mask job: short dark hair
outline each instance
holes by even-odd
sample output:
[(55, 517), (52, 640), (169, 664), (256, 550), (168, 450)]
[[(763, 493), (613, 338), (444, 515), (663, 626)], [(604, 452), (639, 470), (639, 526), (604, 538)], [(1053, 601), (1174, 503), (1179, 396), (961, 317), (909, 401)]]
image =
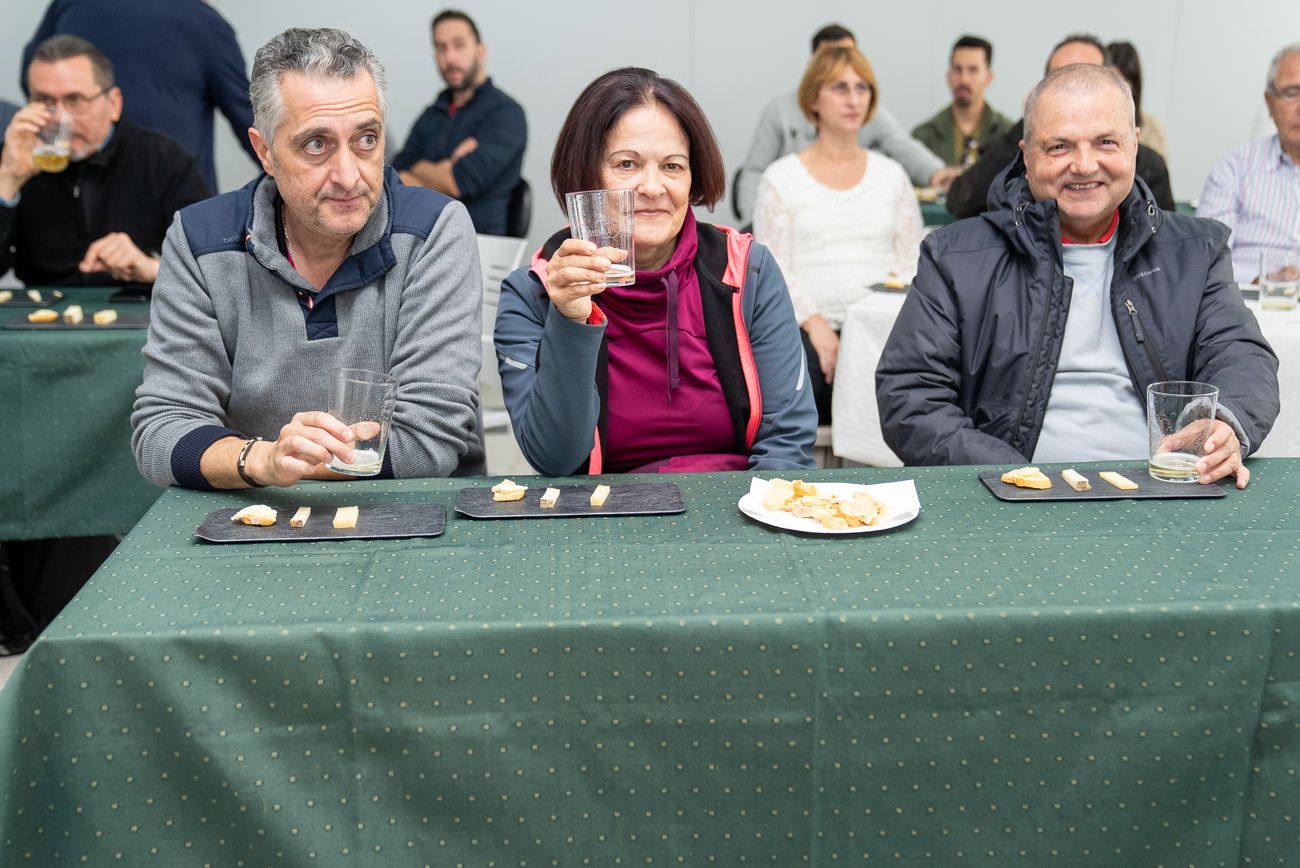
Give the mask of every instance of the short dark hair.
[(811, 42), (811, 50), (814, 54), (824, 42), (832, 42), (847, 39), (853, 40), (856, 45), (856, 37), (849, 29), (839, 24), (833, 23), (820, 28), (813, 36)]
[(1140, 117), (1141, 110), (1142, 74), (1140, 61), (1136, 48), (1129, 41), (1115, 41), (1106, 46), (1108, 64), (1115, 68), (1127, 81), (1130, 87), (1137, 112)]
[(1091, 34), (1083, 33), (1069, 34), (1054, 46), (1045, 62), (1045, 76), (1049, 70), (1051, 58), (1059, 49), (1069, 44), (1076, 43), (1088, 44), (1096, 47), (1102, 56), (1102, 63), (1106, 64), (1108, 56), (1106, 48), (1099, 38)]
[(82, 56), (87, 57), (91, 64), (96, 82), (101, 89), (107, 90), (113, 87), (115, 82), (112, 61), (93, 44), (84, 38), (68, 34), (59, 34), (48, 38), (38, 45), (32, 55), (31, 62), (53, 63)]
[(475, 23), (469, 15), (462, 11), (454, 9), (445, 9), (437, 14), (432, 20), (431, 25), (431, 31), (435, 29), (440, 24), (446, 21), (462, 21), (467, 24), (473, 34), (474, 38), (476, 42), (481, 42), (480, 33)]
[(984, 51), (986, 58), (986, 65), (991, 68), (992, 62), (993, 47), (989, 41), (980, 37), (967, 34), (959, 37), (953, 45), (950, 54), (950, 59), (957, 49), (970, 48), (980, 49)]
[(676, 82), (645, 68), (627, 67), (605, 73), (590, 83), (576, 99), (559, 132), (551, 163), (552, 189), (562, 210), (566, 210), (565, 193), (601, 188), (601, 165), (608, 136), (623, 115), (630, 110), (645, 106), (660, 105), (676, 118), (688, 140), (691, 177), (690, 204), (712, 207), (724, 196), (726, 184), (724, 163), (713, 132), (703, 111), (686, 89)]

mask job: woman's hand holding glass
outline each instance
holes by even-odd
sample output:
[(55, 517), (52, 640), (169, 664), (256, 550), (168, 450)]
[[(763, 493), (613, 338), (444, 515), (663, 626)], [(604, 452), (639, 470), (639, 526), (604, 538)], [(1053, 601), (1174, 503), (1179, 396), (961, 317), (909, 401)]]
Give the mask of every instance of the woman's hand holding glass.
[(564, 241), (548, 262), (546, 288), (551, 302), (562, 315), (575, 322), (586, 323), (591, 314), (593, 296), (605, 290), (605, 276), (611, 265), (626, 258), (626, 251), (610, 248), (597, 248), (593, 242), (570, 238)]

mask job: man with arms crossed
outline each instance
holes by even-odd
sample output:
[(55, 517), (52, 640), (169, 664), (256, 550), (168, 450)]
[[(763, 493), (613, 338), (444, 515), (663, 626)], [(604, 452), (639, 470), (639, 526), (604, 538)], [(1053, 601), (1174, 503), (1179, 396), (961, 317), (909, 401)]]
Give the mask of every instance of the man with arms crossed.
[(526, 119), (521, 105), (493, 85), (484, 68), (486, 48), (472, 19), (462, 11), (445, 10), (433, 18), (432, 29), (436, 65), (447, 87), (416, 121), (403, 149), (392, 161), (405, 183), (429, 187), (463, 201), (478, 232), (485, 234), (506, 235), (509, 198), (519, 180), (527, 135)]
[(418, 477), (482, 472), (483, 454), (477, 411), (481, 277), (472, 226), (461, 204), (432, 191), (403, 186), (382, 161), (386, 100), (383, 68), (366, 47), (339, 30), (290, 29), (272, 39), (255, 56), (251, 86), (255, 126), (249, 132), (266, 174), (245, 187), (184, 210), (169, 231), (153, 302), (144, 376), (132, 415), (134, 451), (142, 474), (157, 483), (202, 488), (238, 488), (336, 477), (322, 466), (335, 457), (352, 461), (351, 431), (323, 409), (327, 404), (331, 369), (349, 367), (385, 372), (399, 381), (392, 427), (381, 476)]
[[(744, 222), (751, 219), (759, 181), (765, 169), (782, 156), (803, 150), (816, 139), (816, 130), (804, 116), (793, 91), (772, 99), (764, 109), (736, 183), (735, 200), (739, 218)], [(879, 104), (870, 121), (860, 129), (858, 140), (863, 147), (879, 151), (900, 163), (916, 185), (946, 189), (959, 170), (949, 168), (923, 144), (908, 135), (889, 111)], [(815, 33), (812, 39), (812, 54), (825, 46), (857, 47), (853, 33), (840, 25), (830, 24)]]
[(991, 212), (935, 232), (923, 242), (918, 274), (876, 368), (877, 396), (885, 442), (908, 464), (1012, 464), (1146, 458), (1149, 453), (1144, 391), (1152, 381), (1187, 379), (1211, 383), (1220, 389), (1219, 411), (1196, 468), (1202, 484), (1230, 476), (1243, 488), (1251, 476), (1242, 459), (1266, 437), (1279, 409), (1277, 361), (1233, 281), (1225, 228), (1214, 222), (1163, 212), (1135, 171), (1137, 141), (1133, 102), (1125, 79), (1105, 66), (1075, 64), (1049, 74), (1028, 96), (1021, 157), (995, 180)]
[(1253, 141), (1221, 158), (1208, 177), (1197, 208), (1197, 216), (1220, 220), (1232, 230), (1230, 243), (1238, 283), (1250, 283), (1260, 276), (1261, 254), (1269, 250), (1300, 250), (1300, 42), (1282, 49), (1271, 61), (1264, 101), (1276, 127), (1276, 133)]
[(965, 170), (979, 158), (983, 144), (1008, 131), (1014, 122), (999, 113), (985, 102), (984, 94), (993, 77), (991, 69), (992, 44), (980, 37), (965, 35), (957, 40), (952, 48), (946, 82), (953, 96), (952, 103), (912, 130), (912, 135), (948, 164)]

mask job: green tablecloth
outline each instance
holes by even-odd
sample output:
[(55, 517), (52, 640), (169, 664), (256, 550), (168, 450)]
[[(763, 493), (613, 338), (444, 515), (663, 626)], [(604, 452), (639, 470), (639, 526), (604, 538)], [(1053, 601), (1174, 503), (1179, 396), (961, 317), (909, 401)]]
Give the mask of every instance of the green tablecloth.
[(741, 473), (677, 477), (689, 508), (682, 516), (477, 522), (453, 516), (439, 539), (318, 544), (200, 545), (190, 533), (210, 509), (258, 499), (283, 507), (417, 500), (453, 504), (456, 489), (479, 480), (338, 483), (247, 496), (169, 490), (24, 660), (0, 699), (0, 863), (170, 865), (768, 865), (1195, 866), (1295, 864), (1300, 857), (1300, 581), (1297, 502), (1300, 460), (1257, 460), (1251, 488), (1216, 500), (1018, 504), (995, 502), (970, 468), (826, 471), (811, 476), (862, 481), (916, 479), (923, 510), (916, 522), (884, 534), (836, 538), (775, 532), (736, 511), (749, 478)]
[(950, 224), (957, 219), (947, 211), (945, 205), (940, 202), (919, 202), (924, 226), (936, 227)]
[[(108, 329), (96, 331), (41, 331), (0, 329), (0, 405), (11, 428), (6, 442), (22, 459), (7, 462), (0, 476), (0, 540), (8, 540), (121, 533), (130, 529), (162, 492), (139, 475), (131, 452), (129, 415), (143, 371), (141, 351), (147, 332), (142, 329)], [(110, 305), (122, 314), (146, 312), (147, 304), (108, 304), (104, 301), (112, 290), (67, 290), (65, 299), (55, 307), (60, 311), (70, 303), (81, 303), (87, 314)], [(32, 308), (0, 309), (0, 325), (25, 316)]]

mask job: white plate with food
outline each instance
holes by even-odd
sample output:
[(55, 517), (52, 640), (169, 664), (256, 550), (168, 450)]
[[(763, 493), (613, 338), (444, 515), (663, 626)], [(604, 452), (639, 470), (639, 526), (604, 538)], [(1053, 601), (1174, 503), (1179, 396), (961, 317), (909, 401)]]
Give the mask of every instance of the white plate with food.
[[(920, 503), (913, 480), (869, 485), (829, 482), (799, 483), (803, 488), (784, 480), (768, 480), (755, 477), (751, 481), (750, 491), (739, 500), (738, 507), (746, 515), (765, 524), (782, 529), (815, 534), (857, 534), (883, 531), (909, 523), (919, 515)], [(840, 523), (834, 519), (843, 515), (843, 510), (849, 514), (846, 523), (861, 521), (857, 526), (834, 527)], [(777, 500), (783, 500), (786, 508), (765, 506), (765, 501), (774, 506)], [(869, 500), (858, 498), (856, 504), (854, 495), (866, 494)], [(808, 488), (814, 489), (810, 495), (803, 492)]]

